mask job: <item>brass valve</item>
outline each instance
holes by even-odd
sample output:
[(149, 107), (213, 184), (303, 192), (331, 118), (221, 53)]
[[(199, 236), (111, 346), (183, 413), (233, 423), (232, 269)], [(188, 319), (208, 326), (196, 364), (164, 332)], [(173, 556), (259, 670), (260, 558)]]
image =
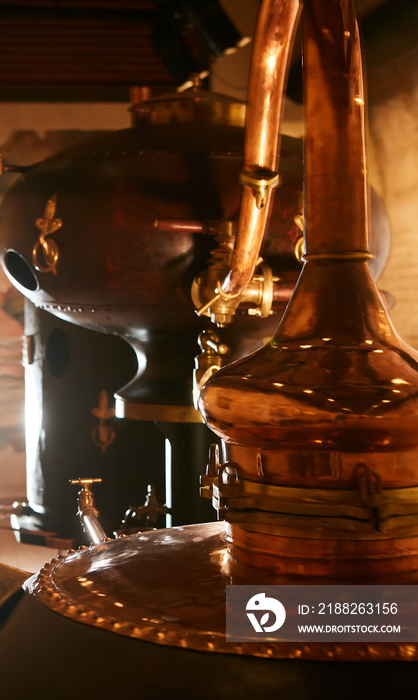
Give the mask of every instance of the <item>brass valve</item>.
[(198, 411), (198, 403), (201, 389), (204, 384), (223, 364), (222, 360), (224, 356), (228, 354), (230, 348), (225, 344), (221, 343), (217, 335), (214, 331), (210, 330), (201, 332), (198, 338), (198, 343), (202, 352), (195, 357), (195, 367), (193, 373), (193, 394), (194, 406)]
[(248, 310), (248, 315), (254, 315), (266, 318), (271, 312), (273, 297), (273, 282), (276, 281), (269, 266), (260, 264), (264, 261), (260, 257), (256, 265), (261, 267), (258, 273), (254, 274), (249, 284), (238, 294), (226, 294), (221, 287), (221, 282), (229, 271), (231, 262), (235, 238), (234, 225), (229, 221), (219, 222), (219, 230), (216, 236), (218, 246), (212, 253), (207, 269), (200, 274), (192, 283), (191, 295), (198, 316), (208, 316), (218, 327), (224, 327), (230, 323), (239, 305), (244, 303), (253, 305)]
[(214, 507), (217, 511), (218, 519), (223, 519), (224, 513), (228, 507), (228, 499), (233, 499), (240, 495), (242, 490), (242, 478), (241, 471), (238, 465), (231, 461), (227, 461), (221, 464), (219, 458), (219, 448), (217, 444), (211, 444), (209, 450), (209, 457), (205, 475), (200, 475), (200, 496), (207, 499), (211, 499)]
[(100, 515), (99, 511), (95, 508), (94, 497), (90, 487), (96, 483), (102, 483), (102, 478), (80, 478), (70, 480), (70, 485), (80, 485), (81, 489), (78, 494), (78, 515), (85, 531), (89, 534), (94, 544), (98, 544), (102, 542), (106, 541), (107, 537), (102, 527), (99, 522), (98, 517)]
[(171, 509), (164, 504), (163, 506), (158, 502), (154, 486), (150, 484), (147, 487), (147, 492), (144, 504), (140, 506), (130, 506), (125, 514), (121, 524), (121, 528), (117, 533), (118, 536), (129, 534), (132, 532), (138, 532), (138, 527), (141, 529), (152, 529), (156, 527), (159, 516), (171, 513)]
[(79, 478), (77, 479), (71, 479), (70, 482), (71, 485), (81, 485), (81, 489), (78, 494), (78, 501), (79, 513), (83, 511), (87, 508), (90, 508), (96, 510), (96, 513), (99, 514), (94, 505), (94, 498), (93, 493), (90, 488), (90, 486), (96, 483), (102, 483), (102, 478)]

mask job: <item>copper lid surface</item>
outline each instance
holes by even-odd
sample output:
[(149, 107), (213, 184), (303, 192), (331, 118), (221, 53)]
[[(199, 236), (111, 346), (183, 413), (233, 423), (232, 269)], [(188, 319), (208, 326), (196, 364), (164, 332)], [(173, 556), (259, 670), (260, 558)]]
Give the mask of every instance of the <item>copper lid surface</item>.
[[(49, 563), (27, 583), (27, 589), (49, 608), (73, 620), (122, 635), (163, 645), (213, 652), (275, 658), (295, 658), (333, 660), (418, 659), (418, 644), (348, 644), (344, 645), (309, 643), (258, 642), (255, 637), (253, 641), (242, 643), (227, 642), (225, 636), (225, 586), (229, 584), (282, 584), (308, 581), (300, 578), (279, 576), (238, 563), (227, 552), (223, 534), (224, 523), (212, 523), (140, 533), (62, 555)], [(403, 574), (402, 583), (416, 583), (418, 574)]]

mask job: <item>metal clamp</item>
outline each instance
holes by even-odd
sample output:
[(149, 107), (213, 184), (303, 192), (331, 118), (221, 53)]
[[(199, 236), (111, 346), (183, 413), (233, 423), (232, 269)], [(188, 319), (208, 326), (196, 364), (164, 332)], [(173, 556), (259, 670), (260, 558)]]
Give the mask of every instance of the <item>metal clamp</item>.
[(258, 209), (262, 209), (266, 204), (268, 192), (280, 184), (281, 179), (278, 173), (270, 170), (261, 169), (253, 172), (242, 170), (239, 177), (240, 184), (254, 191), (256, 199), (256, 205)]
[(227, 510), (229, 499), (239, 497), (242, 490), (242, 478), (240, 468), (236, 463), (228, 461), (221, 465), (219, 470), (217, 479), (212, 483), (212, 501), (213, 507), (218, 511), (218, 517), (221, 517), (223, 511)]
[(361, 463), (357, 466), (364, 469), (359, 475), (359, 496), (362, 503), (370, 509), (374, 522), (375, 528), (378, 532), (382, 532), (381, 512), (383, 505), (383, 497), (382, 480), (380, 474), (371, 470), (365, 464)]

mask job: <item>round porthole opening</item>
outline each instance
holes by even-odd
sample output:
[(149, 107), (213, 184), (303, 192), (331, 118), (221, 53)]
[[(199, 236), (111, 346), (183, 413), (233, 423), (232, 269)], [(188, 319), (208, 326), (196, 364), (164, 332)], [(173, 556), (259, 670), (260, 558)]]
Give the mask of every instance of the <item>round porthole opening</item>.
[(5, 266), (10, 276), (21, 286), (30, 291), (36, 291), (39, 287), (37, 278), (29, 264), (21, 254), (14, 250), (8, 250), (5, 256)]

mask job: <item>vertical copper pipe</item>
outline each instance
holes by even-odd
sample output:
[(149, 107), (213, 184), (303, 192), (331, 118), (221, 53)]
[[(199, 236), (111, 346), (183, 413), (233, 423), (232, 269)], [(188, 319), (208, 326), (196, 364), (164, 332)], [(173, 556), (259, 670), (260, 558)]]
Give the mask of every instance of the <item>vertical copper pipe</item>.
[[(298, 20), (300, 4), (299, 0), (265, 0), (260, 8), (253, 48), (249, 85), (243, 169), (251, 182), (251, 176), (258, 173), (266, 176), (266, 181), (273, 177), (276, 169), (279, 148), (278, 131), (283, 102), (282, 98), (287, 71), (288, 59), (293, 44), (294, 32)], [(247, 184), (243, 188), (235, 249), (230, 272), (223, 284), (222, 290), (227, 294), (238, 294), (248, 283), (252, 276), (264, 233), (270, 210), (272, 188), (267, 185), (264, 206), (257, 206), (257, 191)]]
[(340, 256), (367, 251), (367, 195), (364, 127), (364, 103), (362, 63), (357, 22), (352, 0), (306, 0), (302, 15), (302, 21), (306, 132), (305, 143), (305, 203), (304, 210), (306, 259)]

